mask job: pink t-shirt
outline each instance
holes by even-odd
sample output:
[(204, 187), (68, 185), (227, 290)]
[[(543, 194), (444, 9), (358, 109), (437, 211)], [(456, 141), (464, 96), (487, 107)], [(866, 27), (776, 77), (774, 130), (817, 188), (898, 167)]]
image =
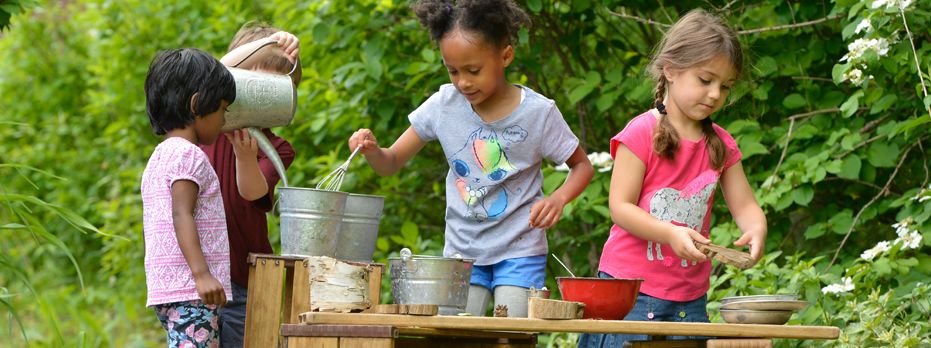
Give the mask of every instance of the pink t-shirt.
[(224, 210), (218, 178), (205, 153), (199, 148), (187, 140), (179, 137), (169, 137), (155, 148), (142, 175), (141, 190), (143, 205), (143, 222), (145, 246), (145, 265), (147, 289), (147, 306), (199, 299), (192, 273), (179, 247), (173, 223), (172, 210), (171, 185), (177, 180), (190, 180), (200, 187), (193, 216), (202, 250), (210, 272), (224, 287), (227, 299), (231, 300), (229, 248)]
[[(615, 156), (618, 146), (621, 142), (645, 164), (645, 172), (637, 205), (659, 220), (694, 229), (704, 236), (709, 235), (712, 200), (721, 174), (712, 167), (704, 140), (694, 141), (680, 138), (679, 147), (674, 160), (662, 158), (652, 150), (653, 131), (658, 122), (654, 114), (648, 111), (631, 120), (623, 130), (611, 139), (610, 155)], [(678, 257), (670, 246), (642, 239), (614, 224), (601, 256), (599, 269), (617, 278), (644, 278), (640, 291), (650, 296), (672, 301), (690, 301), (698, 298), (708, 292), (711, 262), (689, 262)], [(742, 157), (732, 136), (715, 124), (714, 129), (727, 147), (725, 170), (739, 161)]]

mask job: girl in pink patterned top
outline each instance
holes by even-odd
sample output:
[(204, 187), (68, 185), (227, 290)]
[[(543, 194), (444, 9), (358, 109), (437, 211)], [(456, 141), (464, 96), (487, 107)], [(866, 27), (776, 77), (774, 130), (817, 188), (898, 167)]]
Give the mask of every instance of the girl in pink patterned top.
[(169, 347), (215, 347), (219, 346), (217, 309), (231, 299), (229, 250), (225, 217), (218, 179), (206, 155), (197, 145), (214, 143), (221, 131), (227, 106), (235, 100), (235, 84), (229, 71), (208, 53), (194, 49), (180, 49), (160, 52), (150, 66), (145, 85), (147, 115), (155, 134), (167, 136), (154, 150), (142, 175), (141, 191), (144, 208), (145, 269), (148, 293), (147, 306), (154, 307), (157, 316), (166, 330)]
[[(736, 34), (720, 19), (701, 10), (693, 10), (681, 18), (666, 34), (649, 68), (657, 84), (654, 103), (656, 107), (634, 118), (611, 141), (611, 154), (616, 159), (610, 187), (609, 206), (614, 224), (604, 248), (599, 265), (599, 276), (607, 278), (643, 278), (635, 306), (624, 319), (642, 321), (709, 322), (705, 306), (711, 268), (708, 258), (696, 248), (694, 243), (709, 243), (710, 215), (715, 189), (720, 186), (730, 211), (743, 234), (734, 244), (738, 246), (749, 246), (752, 257), (758, 261), (762, 255), (767, 229), (765, 216), (754, 196), (740, 162), (741, 154), (729, 132), (711, 122), (710, 116), (724, 105), (730, 89), (741, 72), (743, 56)], [(645, 335), (582, 335), (579, 347), (623, 346), (626, 341), (650, 339)]]

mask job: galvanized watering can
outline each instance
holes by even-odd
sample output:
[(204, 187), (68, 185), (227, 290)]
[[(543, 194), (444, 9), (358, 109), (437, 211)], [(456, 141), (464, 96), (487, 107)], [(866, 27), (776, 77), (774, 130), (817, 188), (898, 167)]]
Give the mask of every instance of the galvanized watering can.
[(223, 132), (249, 127), (268, 128), (289, 125), (296, 111), (296, 90), (290, 76), (248, 70), (232, 67), (227, 67), (234, 78), (236, 86), (236, 100), (229, 108), (225, 115), (226, 121), (222, 129)]

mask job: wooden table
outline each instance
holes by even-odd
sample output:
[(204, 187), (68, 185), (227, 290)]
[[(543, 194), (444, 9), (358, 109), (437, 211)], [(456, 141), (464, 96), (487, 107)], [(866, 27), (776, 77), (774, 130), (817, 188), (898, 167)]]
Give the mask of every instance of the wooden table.
[[(360, 313), (354, 314), (306, 312), (300, 315), (301, 322), (308, 326), (321, 325), (339, 326), (362, 325), (399, 329), (398, 334), (405, 329), (458, 330), (461, 336), (467, 337), (473, 334), (482, 333), (487, 336), (502, 332), (522, 332), (527, 333), (550, 332), (603, 333), (643, 334), (655, 336), (661, 340), (636, 343), (633, 347), (769, 347), (772, 338), (805, 339), (837, 339), (841, 331), (836, 327), (822, 326), (770, 325), (742, 324), (655, 322), (580, 319), (574, 320), (545, 320), (541, 319), (450, 316), (420, 316)], [(395, 337), (369, 337), (365, 347), (395, 347)], [(717, 339), (706, 341), (664, 341), (665, 336), (713, 336)], [(291, 348), (319, 346), (344, 348), (344, 344), (324, 345), (287, 345)], [(520, 344), (510, 344), (501, 347), (525, 347)], [(456, 345), (462, 347), (480, 347), (465, 345)]]

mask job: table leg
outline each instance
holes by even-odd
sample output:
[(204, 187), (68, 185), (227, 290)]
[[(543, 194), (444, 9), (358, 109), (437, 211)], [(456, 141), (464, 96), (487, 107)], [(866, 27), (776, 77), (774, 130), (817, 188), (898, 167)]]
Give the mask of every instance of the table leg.
[(250, 268), (250, 274), (248, 287), (249, 293), (247, 300), (247, 305), (244, 343), (246, 348), (253, 348), (278, 347), (280, 320), (281, 320), (282, 274), (285, 265), (279, 260), (258, 259)]

